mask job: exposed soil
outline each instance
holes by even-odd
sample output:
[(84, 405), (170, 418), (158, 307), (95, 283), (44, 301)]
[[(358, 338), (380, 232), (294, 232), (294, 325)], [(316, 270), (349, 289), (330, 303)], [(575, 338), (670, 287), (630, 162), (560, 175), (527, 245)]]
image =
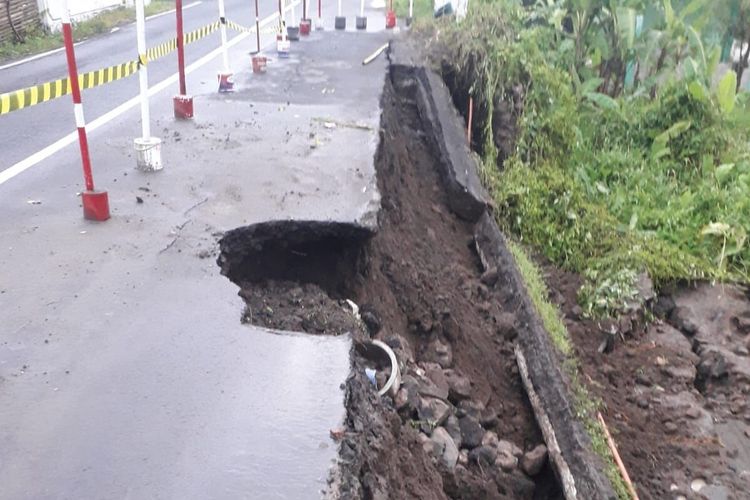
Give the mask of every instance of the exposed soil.
[[(249, 305), (244, 320), (264, 326), (320, 333), (350, 332), (355, 343), (352, 372), (347, 382), (345, 427), (332, 433), (340, 440), (340, 465), (333, 477), (329, 495), (336, 498), (477, 498), (561, 499), (559, 487), (547, 459), (547, 453), (519, 377), (513, 352), (514, 316), (503, 308), (514, 291), (506, 288), (496, 273), (484, 273), (474, 249), (473, 227), (451, 213), (435, 166), (436, 160), (422, 129), (413, 93), (416, 85), (408, 81), (387, 82), (384, 90), (380, 147), (375, 162), (382, 201), (377, 234), (373, 237), (340, 238), (346, 232), (296, 225), (293, 231), (252, 227), (224, 238), (219, 262), (225, 274), (242, 285), (241, 295)], [(374, 365), (360, 354), (371, 338), (381, 339), (393, 348), (399, 360), (402, 382), (400, 389), (380, 398), (363, 370)], [(317, 268), (296, 264), (292, 273), (284, 260), (296, 261), (302, 257)], [(349, 312), (345, 297), (359, 305), (357, 316)], [(337, 258), (321, 258), (317, 253), (335, 250)]]
[[(404, 424), (401, 441), (416, 454), (415, 441), (422, 442), (429, 453), (433, 442), (426, 437), (435, 431), (421, 424), (430, 400), (424, 396), (427, 388), (447, 393), (451, 413), (464, 428), (475, 419), (481, 424), (479, 441), (491, 442), (499, 440), (515, 444), (521, 452), (530, 450), (543, 442), (519, 379), (513, 351), (514, 319), (502, 308), (509, 291), (486, 275), (483, 280), (479, 259), (473, 250), (473, 227), (450, 213), (435, 165), (436, 161), (425, 139), (411, 92), (416, 88), (407, 81), (397, 81), (395, 90), (388, 84), (384, 93), (381, 144), (377, 159), (378, 185), (382, 199), (378, 233), (367, 246), (364, 282), (356, 290), (355, 297), (379, 318), (382, 327), (376, 336), (395, 348), (406, 365), (403, 388), (393, 402)], [(467, 433), (451, 428), (452, 415), (443, 423), (449, 434), (456, 433), (461, 441), (463, 459), (452, 470), (441, 464), (442, 484), (433, 476), (432, 492), (455, 498), (557, 498), (557, 485), (548, 467), (532, 478), (513, 466), (500, 467), (489, 449), (487, 461), (476, 445), (468, 442)], [(364, 460), (359, 471), (360, 478), (374, 473), (390, 484), (404, 473), (398, 461), (372, 457), (363, 449)], [(351, 393), (350, 423), (355, 429), (361, 412), (357, 405), (357, 393)], [(395, 490), (388, 488), (391, 498), (426, 498), (417, 491)], [(468, 394), (459, 394), (452, 385), (464, 376), (471, 382)], [(424, 432), (414, 438), (413, 426), (420, 426)], [(409, 386), (412, 382), (418, 388), (414, 393)], [(420, 488), (430, 483), (422, 479)]]
[[(580, 318), (576, 298), (581, 282), (578, 276), (548, 267), (546, 271), (552, 298), (563, 312), (589, 387), (606, 404), (605, 418), (613, 431), (622, 457), (642, 499), (686, 498), (735, 499), (750, 498), (750, 409), (747, 402), (750, 391), (750, 360), (747, 356), (750, 338), (750, 302), (744, 292), (737, 287), (703, 284), (667, 292), (653, 304), (654, 311), (662, 318), (650, 323), (641, 323), (631, 315), (615, 323), (610, 321), (598, 322)], [(600, 352), (609, 331), (616, 331), (615, 341), (605, 353)]]
[(241, 282), (240, 296), (246, 301), (246, 308), (242, 318), (243, 322), (278, 330), (304, 332), (314, 334), (339, 335), (356, 331), (360, 326), (348, 304), (342, 301), (333, 299), (317, 285), (309, 284), (300, 285), (296, 282), (268, 280), (257, 285), (251, 282)]
[(342, 299), (351, 296), (359, 267), (364, 243), (373, 235), (369, 229), (355, 225), (321, 221), (302, 221), (282, 220), (264, 222), (228, 232), (220, 242), (221, 254), (218, 261), (223, 273), (240, 286), (239, 294), (247, 304), (241, 322), (279, 330), (304, 332), (314, 334), (339, 335), (353, 332), (361, 327), (352, 313), (352, 307)]

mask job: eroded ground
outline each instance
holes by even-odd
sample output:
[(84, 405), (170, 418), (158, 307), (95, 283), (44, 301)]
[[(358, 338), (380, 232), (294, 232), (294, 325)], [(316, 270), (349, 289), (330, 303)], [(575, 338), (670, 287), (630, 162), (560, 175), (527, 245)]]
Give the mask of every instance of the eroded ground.
[[(292, 323), (314, 333), (337, 334), (346, 329), (360, 347), (373, 338), (384, 340), (396, 352), (401, 366), (401, 389), (379, 399), (364, 372), (365, 366), (383, 368), (356, 354), (347, 387), (347, 419), (343, 428), (334, 432), (341, 442), (339, 471), (333, 479), (331, 494), (346, 498), (560, 498), (559, 488), (547, 462), (547, 453), (518, 376), (512, 345), (516, 334), (513, 312), (503, 307), (514, 290), (509, 290), (494, 271), (484, 272), (474, 250), (473, 227), (451, 213), (435, 166), (436, 160), (426, 140), (414, 100), (415, 82), (406, 79), (385, 83), (380, 144), (376, 164), (382, 204), (375, 236), (352, 243), (355, 273), (348, 273), (333, 263), (311, 258), (321, 266), (317, 277), (306, 275), (301, 285), (280, 282), (273, 273), (244, 282), (241, 294), (254, 314), (244, 316), (247, 321), (269, 325), (269, 319), (256, 314), (260, 303), (276, 305), (273, 315), (302, 318)], [(331, 320), (306, 325), (299, 306), (312, 303), (328, 311), (324, 315)], [(264, 258), (238, 258), (233, 279), (243, 274), (248, 277)], [(355, 326), (338, 316), (351, 308), (345, 298), (356, 304), (360, 319)], [(300, 251), (290, 251), (290, 258), (303, 258)], [(331, 277), (342, 274), (349, 278), (343, 282)], [(321, 290), (329, 297), (319, 301)], [(374, 377), (381, 385), (383, 376)]]
[[(651, 302), (656, 318), (652, 323), (639, 322), (635, 315), (625, 316), (618, 323), (581, 319), (575, 296), (581, 281), (577, 276), (549, 268), (548, 280), (553, 290), (552, 297), (566, 316), (566, 323), (576, 345), (589, 385), (605, 404), (607, 418), (614, 429), (620, 452), (642, 499), (680, 498), (738, 499), (748, 498), (750, 489), (750, 408), (747, 403), (750, 390), (750, 359), (748, 353), (750, 326), (750, 302), (746, 291), (736, 286), (702, 284), (666, 290)], [(601, 352), (602, 338), (615, 331), (615, 341), (611, 351)]]

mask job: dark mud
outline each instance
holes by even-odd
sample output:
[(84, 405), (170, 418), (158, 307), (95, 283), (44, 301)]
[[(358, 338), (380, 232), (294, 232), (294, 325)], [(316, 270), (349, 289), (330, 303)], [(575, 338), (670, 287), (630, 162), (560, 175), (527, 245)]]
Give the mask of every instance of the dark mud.
[(257, 284), (244, 281), (240, 283), (240, 295), (247, 303), (241, 322), (278, 330), (305, 332), (310, 334), (339, 335), (353, 332), (361, 327), (352, 313), (352, 309), (345, 301), (333, 299), (317, 285), (309, 284), (300, 285), (296, 282), (267, 280)]
[[(618, 321), (592, 321), (579, 317), (576, 296), (581, 283), (578, 276), (547, 267), (547, 278), (553, 299), (563, 312), (589, 387), (605, 404), (604, 416), (614, 433), (621, 454), (641, 499), (686, 498), (732, 499), (750, 499), (750, 414), (750, 360), (748, 353), (750, 338), (750, 304), (745, 291), (731, 285), (713, 285), (683, 286), (668, 290), (650, 304), (657, 316), (654, 322), (640, 322), (635, 318), (626, 316)], [(604, 332), (617, 331), (611, 351), (600, 353)]]
[(343, 299), (350, 297), (359, 275), (363, 245), (372, 235), (371, 230), (357, 225), (332, 222), (283, 220), (264, 222), (230, 231), (220, 241), (221, 252), (218, 262), (223, 274), (240, 286), (240, 295), (247, 304), (242, 316), (242, 322), (279, 330), (296, 331), (314, 334), (337, 335), (351, 333), (360, 328), (359, 323), (353, 315), (351, 306)]

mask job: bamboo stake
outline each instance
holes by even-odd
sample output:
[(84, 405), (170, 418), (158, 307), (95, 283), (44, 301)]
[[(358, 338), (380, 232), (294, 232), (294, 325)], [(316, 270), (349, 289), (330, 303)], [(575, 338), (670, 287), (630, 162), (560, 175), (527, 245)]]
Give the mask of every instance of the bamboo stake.
[(469, 97), (468, 114), (467, 137), (469, 147), (471, 147), (472, 126), (473, 116), (473, 97), (471, 96)]
[(620, 472), (625, 482), (629, 492), (634, 500), (640, 500), (619, 454), (615, 443), (600, 412), (596, 412), (599, 422), (602, 426), (610, 449)]
[(557, 471), (561, 484), (564, 496), (566, 500), (578, 500), (575, 480), (563, 456), (553, 427), (539, 397), (534, 388), (528, 372), (528, 368), (525, 357), (521, 348), (517, 345), (515, 348), (516, 359), (522, 381), (539, 426), (547, 446), (550, 460)]

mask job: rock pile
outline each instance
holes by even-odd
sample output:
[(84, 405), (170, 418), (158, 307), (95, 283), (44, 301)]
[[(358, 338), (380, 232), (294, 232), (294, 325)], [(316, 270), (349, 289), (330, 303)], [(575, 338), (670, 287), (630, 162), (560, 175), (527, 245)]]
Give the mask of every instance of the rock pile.
[(426, 361), (408, 365), (402, 372), (402, 384), (394, 400), (395, 407), (403, 422), (421, 430), (418, 437), (423, 449), (443, 470), (459, 475), (466, 475), (474, 466), (485, 472), (494, 469), (497, 473), (533, 477), (541, 472), (547, 460), (547, 450), (544, 444), (539, 444), (526, 451), (516, 444), (498, 435), (500, 429), (497, 411), (472, 398), (472, 382), (457, 370), (440, 363), (441, 359), (450, 358), (450, 346), (442, 343), (430, 349), (438, 355), (427, 358), (435, 361)]

